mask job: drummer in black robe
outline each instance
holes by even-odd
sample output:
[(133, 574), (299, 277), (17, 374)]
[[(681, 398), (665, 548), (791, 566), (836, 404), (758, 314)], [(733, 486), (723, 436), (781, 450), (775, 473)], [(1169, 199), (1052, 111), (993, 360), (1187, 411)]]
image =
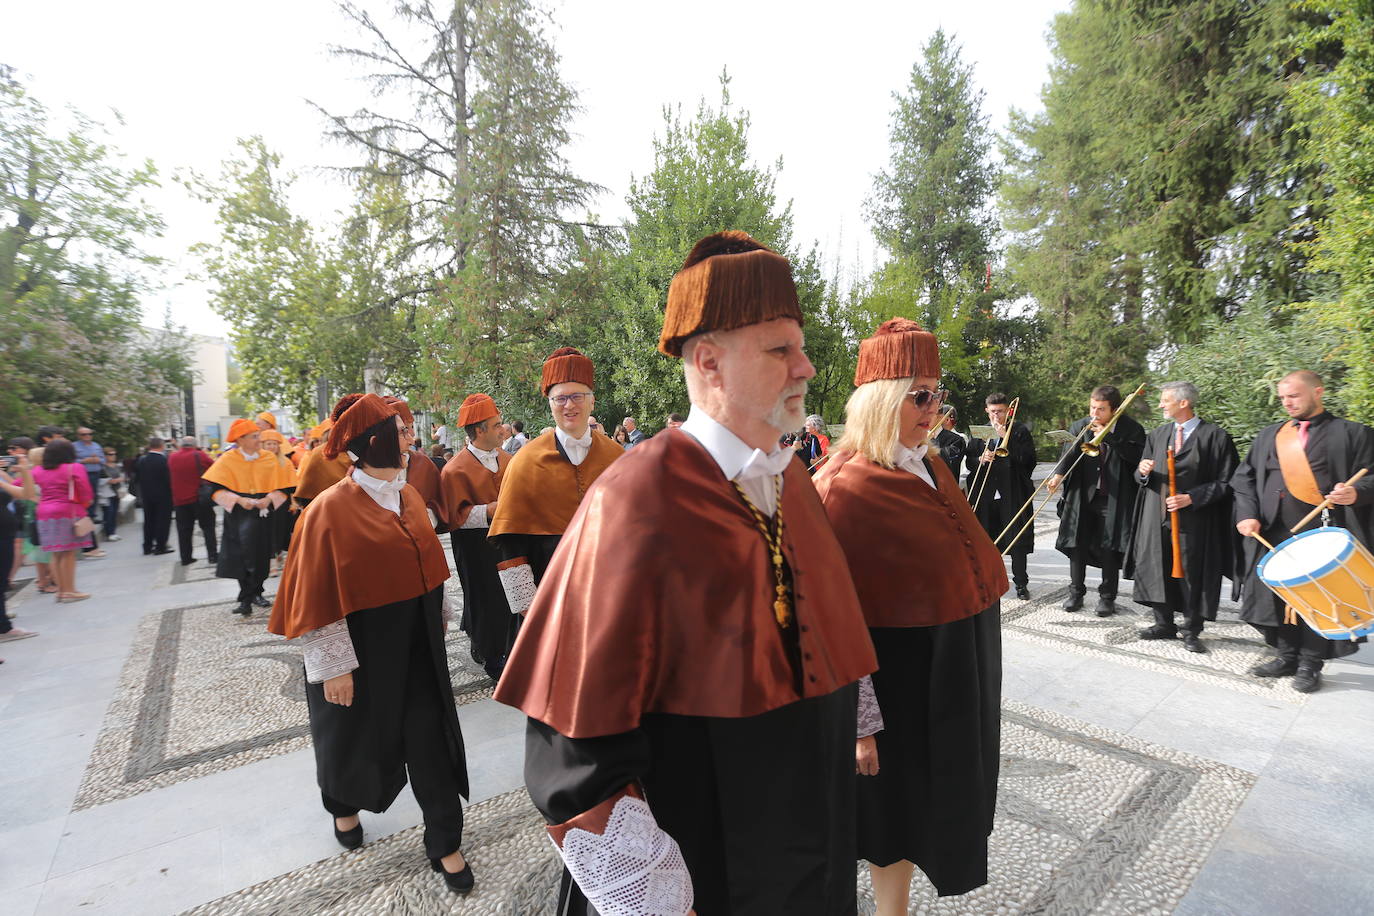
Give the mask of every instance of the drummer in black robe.
[(942, 417), (941, 426), (933, 441), (940, 457), (946, 464), (957, 481), (960, 476), (967, 444), (966, 439), (956, 431), (957, 412), (953, 405), (945, 405)]
[(332, 446), (356, 456), (354, 469), (314, 499), (298, 526), (268, 628), (273, 633), (302, 640), (310, 725), (323, 806), (334, 818), (335, 838), (349, 850), (363, 841), (359, 810), (386, 811), (409, 780), (424, 819), (424, 847), (431, 867), (459, 894), (472, 890), (475, 878), (460, 849), (464, 824), (461, 799), (469, 793), (462, 733), (456, 715), (444, 640), (447, 624), (443, 588), (450, 571), (421, 496), (402, 478), (403, 454), (410, 444), (396, 409), (374, 394), (345, 396), (335, 407)]
[[(682, 428), (666, 430), (624, 454), (590, 487), (547, 570), (495, 696), (529, 715), (525, 763), (526, 785), (585, 900), (565, 899), (559, 911), (752, 916), (843, 916), (855, 913), (854, 739), (858, 680), (875, 668), (874, 654), (840, 550), (806, 471), (778, 441), (803, 423), (806, 382), (815, 372), (803, 351), (801, 314), (788, 262), (741, 232), (725, 232), (699, 241), (670, 286), (660, 350), (683, 361), (693, 411)], [(517, 452), (514, 468), (534, 443)]]
[[(1300, 530), (1308, 530), (1326, 524), (1347, 529), (1363, 545), (1374, 548), (1374, 428), (1332, 416), (1323, 406), (1324, 385), (1318, 374), (1303, 369), (1289, 374), (1278, 385), (1279, 400), (1290, 419), (1258, 431), (1249, 453), (1232, 479), (1237, 530), (1244, 536), (1246, 578), (1242, 590), (1242, 619), (1259, 629), (1278, 657), (1251, 670), (1257, 677), (1294, 677), (1294, 689), (1308, 694), (1320, 688), (1320, 673), (1326, 659), (1346, 656), (1359, 650), (1357, 641), (1326, 639), (1300, 620), (1285, 622), (1285, 603), (1259, 580), (1256, 567), (1266, 551), (1252, 536), (1258, 533), (1275, 546), (1295, 533), (1291, 529), (1326, 497), (1333, 503), (1325, 519), (1319, 515)], [(1371, 473), (1350, 487), (1343, 483), (1364, 467)]]
[(272, 603), (263, 596), (264, 584), (269, 575), (275, 536), (271, 512), (285, 503), (288, 493), (295, 485), (295, 471), (277, 461), (277, 456), (260, 449), (260, 432), (255, 422), (239, 418), (231, 424), (228, 437), (237, 446), (223, 453), (201, 477), (212, 486), (211, 499), (225, 511), (223, 536), (216, 564), (216, 577), (236, 579), (239, 584), (235, 613), (250, 617), (254, 607), (270, 607)]
[(497, 508), (499, 492), (511, 457), (500, 445), (501, 413), (489, 394), (470, 394), (459, 407), (458, 424), (464, 428), (468, 444), (445, 466), (439, 476), (443, 521), (450, 530), (452, 549), (463, 592), (462, 627), (469, 636), (471, 656), (495, 680), (499, 680), (519, 628), (521, 615), (511, 613), (497, 568), (499, 557), (488, 537), (489, 521)]
[(487, 532), (498, 557), (498, 569), (510, 611), (521, 615), (529, 608), (538, 585), (576, 509), (593, 482), (615, 460), (626, 454), (623, 448), (601, 432), (592, 429), (590, 421), (594, 407), (595, 370), (592, 361), (571, 346), (556, 349), (543, 364), (540, 385), (541, 394), (548, 399), (555, 428), (528, 442), (513, 456), (502, 482), (502, 495)]
[(1059, 504), (1060, 520), (1056, 549), (1070, 558), (1070, 592), (1062, 607), (1067, 611), (1081, 610), (1086, 592), (1086, 567), (1097, 566), (1101, 571), (1096, 614), (1100, 617), (1113, 616), (1125, 551), (1129, 549), (1135, 518), (1135, 505), (1139, 488), (1135, 478), (1146, 438), (1142, 425), (1123, 414), (1105, 438), (1097, 456), (1082, 454), (1080, 446), (1100, 433), (1123, 400), (1115, 386), (1102, 385), (1090, 394), (1090, 415), (1073, 423), (1067, 431), (1076, 438), (1066, 446), (1046, 486), (1051, 493), (1063, 488)]
[(1001, 641), (999, 600), (1008, 585), (1004, 562), (942, 462), (930, 460), (925, 444), (938, 407), (939, 352), (935, 336), (908, 319), (891, 319), (860, 344), (854, 391), (847, 404), (845, 433), (815, 483), (844, 553), (878, 657), (879, 669), (861, 684), (856, 753), (858, 809), (858, 856), (869, 863), (878, 914), (907, 914), (913, 865), (920, 868), (942, 896), (963, 894), (987, 883), (988, 838), (993, 826), (1000, 758)]
[[(1183, 617), (1183, 647), (1198, 654), (1208, 651), (1199, 638), (1205, 622), (1216, 620), (1223, 576), (1239, 585), (1238, 542), (1232, 528), (1232, 504), (1230, 482), (1240, 461), (1232, 437), (1218, 425), (1204, 420), (1194, 413), (1199, 391), (1191, 382), (1170, 382), (1161, 387), (1159, 408), (1167, 422), (1149, 433), (1135, 478), (1141, 487), (1131, 551), (1124, 575), (1135, 580), (1133, 600), (1152, 609), (1155, 624), (1138, 632), (1140, 640), (1172, 640), (1180, 634), (1176, 614)], [(1183, 578), (1173, 578), (1172, 511), (1177, 510)], [(1170, 497), (1168, 451), (1175, 454), (1176, 496)]]
[[(1028, 600), (1028, 556), (1034, 549), (1034, 524), (1026, 525), (1029, 510), (1016, 515), (1026, 504), (1033, 491), (1032, 476), (1037, 458), (1032, 435), (1025, 423), (1013, 420), (1008, 433), (1009, 401), (1007, 395), (996, 391), (985, 398), (985, 410), (996, 435), (990, 440), (971, 439), (964, 459), (968, 469), (968, 500), (978, 502), (975, 511), (982, 527), (995, 542), (998, 549), (1010, 555), (1012, 562), (1012, 576), (1016, 597)], [(1007, 457), (996, 457), (994, 452), (1006, 440), (1008, 452)]]

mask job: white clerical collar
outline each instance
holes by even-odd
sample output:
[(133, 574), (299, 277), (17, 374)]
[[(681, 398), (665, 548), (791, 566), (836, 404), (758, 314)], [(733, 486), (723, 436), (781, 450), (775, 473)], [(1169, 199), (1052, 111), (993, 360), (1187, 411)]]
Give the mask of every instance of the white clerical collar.
[(406, 484), (403, 470), (393, 481), (374, 477), (364, 472), (361, 468), (355, 467), (352, 471), (352, 477), (359, 484), (376, 493), (399, 492)]
[[(470, 452), (481, 461), (485, 463), (496, 460), (500, 449), (499, 447), (488, 451), (479, 449), (471, 443), (467, 443), (467, 447)], [(587, 444), (591, 444), (589, 439)]]
[(791, 452), (777, 445), (772, 452), (766, 453), (749, 445), (703, 410), (694, 405), (689, 412), (689, 417), (680, 428), (698, 441), (708, 452), (718, 465), (727, 480), (736, 480), (748, 468), (749, 476), (782, 473), (793, 456)]
[(560, 427), (555, 426), (555, 433), (559, 441), (563, 446), (566, 451), (570, 446), (575, 445), (585, 449), (590, 447), (592, 440), (592, 431), (589, 425), (584, 435), (580, 438), (574, 438)]

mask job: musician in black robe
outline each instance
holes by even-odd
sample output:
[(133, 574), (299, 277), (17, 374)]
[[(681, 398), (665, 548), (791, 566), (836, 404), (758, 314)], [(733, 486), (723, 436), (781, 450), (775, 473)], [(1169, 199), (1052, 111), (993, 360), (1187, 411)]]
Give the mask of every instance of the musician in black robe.
[[(1279, 398), (1290, 419), (1261, 430), (1232, 480), (1237, 530), (1245, 537), (1245, 580), (1242, 590), (1242, 618), (1260, 630), (1268, 645), (1276, 649), (1278, 657), (1251, 670), (1258, 677), (1295, 676), (1294, 688), (1303, 693), (1320, 689), (1320, 674), (1325, 660), (1355, 653), (1358, 642), (1324, 638), (1301, 621), (1285, 623), (1285, 603), (1259, 580), (1256, 567), (1266, 551), (1252, 536), (1258, 533), (1275, 546), (1292, 535), (1292, 528), (1326, 496), (1332, 501), (1326, 524), (1347, 529), (1365, 547), (1374, 547), (1374, 428), (1332, 416), (1323, 406), (1324, 385), (1317, 374), (1300, 369), (1284, 378), (1278, 385)], [(1310, 489), (1280, 461), (1280, 447), (1291, 436), (1300, 445), (1316, 487)], [(1350, 487), (1343, 483), (1364, 467), (1372, 473)], [(1308, 530), (1325, 524), (1320, 515), (1299, 530)]]
[[(1026, 525), (1027, 511), (1014, 518), (1033, 492), (1032, 475), (1036, 462), (1036, 453), (1030, 429), (1022, 422), (1012, 421), (1009, 434), (1006, 427), (1009, 416), (1009, 400), (1005, 394), (999, 392), (986, 396), (986, 411), (996, 435), (987, 441), (972, 438), (966, 451), (965, 462), (969, 471), (968, 494), (980, 523), (999, 549), (1010, 555), (1012, 562), (1012, 580), (1017, 598), (1029, 599), (1027, 557), (1034, 549), (1034, 524)], [(1009, 455), (995, 458), (994, 452), (1006, 440)]]
[(956, 481), (960, 479), (962, 466), (967, 444), (963, 436), (956, 432), (957, 410), (950, 404), (945, 410), (940, 431), (934, 438), (933, 443), (938, 450), (939, 456), (949, 468)]
[(1081, 610), (1086, 592), (1086, 568), (1093, 565), (1102, 571), (1096, 613), (1101, 618), (1114, 614), (1121, 566), (1131, 538), (1138, 486), (1134, 477), (1144, 446), (1145, 432), (1141, 424), (1123, 414), (1103, 440), (1098, 456), (1083, 454), (1079, 445), (1100, 433), (1123, 400), (1115, 386), (1102, 385), (1090, 394), (1090, 416), (1076, 421), (1067, 431), (1076, 439), (1067, 445), (1046, 486), (1052, 493), (1064, 489), (1059, 504), (1060, 526), (1055, 548), (1070, 558), (1070, 592), (1062, 607), (1067, 611)]
[[(1219, 426), (1195, 415), (1198, 391), (1190, 382), (1172, 382), (1162, 386), (1159, 407), (1168, 422), (1150, 432), (1135, 478), (1141, 487), (1131, 550), (1124, 575), (1135, 580), (1134, 601), (1152, 609), (1155, 624), (1137, 634), (1144, 640), (1173, 639), (1180, 633), (1175, 614), (1183, 616), (1183, 644), (1190, 652), (1207, 652), (1199, 637), (1207, 620), (1216, 620), (1223, 576), (1238, 584), (1238, 543), (1232, 528), (1230, 481), (1240, 461), (1231, 436)], [(1183, 578), (1173, 578), (1172, 509), (1177, 509)], [(1170, 497), (1167, 455), (1172, 448), (1175, 455), (1176, 496)]]

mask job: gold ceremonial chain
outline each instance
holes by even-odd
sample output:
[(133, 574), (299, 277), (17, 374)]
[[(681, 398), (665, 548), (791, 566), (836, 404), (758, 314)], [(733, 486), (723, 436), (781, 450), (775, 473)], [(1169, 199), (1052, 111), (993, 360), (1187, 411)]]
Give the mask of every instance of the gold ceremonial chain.
[(770, 550), (772, 567), (774, 572), (776, 596), (773, 606), (776, 621), (779, 626), (785, 628), (790, 625), (792, 617), (792, 608), (790, 592), (784, 580), (783, 561), (781, 546), (781, 536), (783, 528), (782, 508), (780, 497), (781, 475), (773, 475), (776, 509), (771, 525), (736, 481), (730, 481), (750, 511)]

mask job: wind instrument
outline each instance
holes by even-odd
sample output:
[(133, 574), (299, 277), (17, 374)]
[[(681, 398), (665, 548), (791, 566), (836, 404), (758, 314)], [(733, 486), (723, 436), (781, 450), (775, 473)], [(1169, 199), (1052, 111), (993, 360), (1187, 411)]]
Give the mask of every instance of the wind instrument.
[[(998, 543), (1011, 527), (1016, 524), (1022, 514), (1034, 501), (1040, 490), (1044, 488), (1052, 474), (1042, 479), (1030, 496), (1013, 515), (1004, 528), (994, 539), (994, 544)], [(1077, 435), (1074, 441), (1069, 444), (1071, 448), (1075, 444), (1090, 430), (1090, 426), (1085, 426)], [(1070, 472), (1082, 455), (1081, 452), (1070, 467)], [(1023, 527), (1013, 539), (1013, 544), (1025, 529)], [(1040, 509), (1037, 509), (1032, 517), (1039, 514)]]
[[(1177, 508), (1169, 511), (1170, 518), (1172, 557), (1172, 566), (1171, 577), (1175, 579), (1184, 579), (1184, 573), (1181, 547), (1180, 524)], [(1177, 497), (1177, 482), (1176, 459), (1174, 450), (1170, 447), (1167, 451), (1167, 459), (1169, 494), (1170, 498)]]
[(935, 438), (943, 427), (943, 423), (954, 411), (953, 405), (945, 405), (941, 409), (936, 421), (928, 433), (925, 443), (928, 446), (932, 444)]
[(1080, 447), (1084, 454), (1095, 457), (1099, 455), (1101, 446), (1106, 437), (1112, 430), (1120, 417), (1133, 401), (1145, 391), (1146, 383), (1142, 383), (1139, 387), (1124, 399), (1100, 432), (1091, 441), (1084, 443)]
[(992, 458), (986, 462), (980, 462), (978, 470), (984, 471), (980, 482), (975, 472), (975, 482), (970, 488), (970, 492), (977, 491), (971, 501), (971, 505), (976, 514), (980, 501), (992, 472), (992, 466), (997, 458), (1009, 456), (1008, 441), (1019, 405), (1019, 395), (1011, 401), (1008, 408), (1008, 417), (998, 447), (992, 450)]

